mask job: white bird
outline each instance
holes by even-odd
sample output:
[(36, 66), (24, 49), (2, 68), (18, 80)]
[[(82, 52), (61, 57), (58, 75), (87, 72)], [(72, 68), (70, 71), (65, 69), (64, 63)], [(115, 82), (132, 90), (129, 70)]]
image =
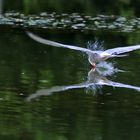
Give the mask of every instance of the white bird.
[(84, 52), (88, 55), (88, 59), (90, 63), (93, 67), (96, 67), (96, 64), (102, 61), (104, 61), (110, 58), (117, 57), (123, 57), (128, 55), (123, 53), (133, 51), (139, 49), (140, 49), (140, 45), (129, 46), (125, 47), (119, 47), (111, 49), (109, 49), (104, 51), (96, 50), (98, 51), (85, 48), (77, 47), (78, 46), (67, 45), (59, 43), (45, 39), (38, 36), (28, 31), (27, 32), (28, 36), (34, 40), (40, 43), (48, 45), (57, 47), (61, 47), (75, 50), (79, 51)]

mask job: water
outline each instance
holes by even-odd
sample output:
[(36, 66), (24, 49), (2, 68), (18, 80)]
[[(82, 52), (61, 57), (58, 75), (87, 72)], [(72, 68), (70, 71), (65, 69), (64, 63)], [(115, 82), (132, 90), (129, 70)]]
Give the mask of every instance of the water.
[[(114, 88), (110, 86), (102, 86), (94, 93), (94, 89), (82, 88), (71, 89), (54, 93), (48, 96), (39, 96), (27, 102), (28, 97), (42, 89), (44, 90), (49, 89), (55, 86), (68, 86), (85, 82), (87, 79), (88, 72), (91, 68), (86, 57), (83, 53), (62, 48), (57, 48), (40, 44), (29, 38), (24, 31), (18, 30), (13, 30), (1, 29), (0, 36), (0, 83), (0, 139), (20, 139), (63, 140), (69, 139), (78, 140), (93, 139), (97, 140), (128, 139), (128, 140), (135, 139), (135, 140), (139, 139), (140, 119), (139, 120), (140, 110), (140, 92), (132, 89), (122, 88)], [(106, 49), (115, 47), (135, 44), (139, 43), (139, 33), (126, 33), (104, 32), (83, 33), (79, 32), (62, 32), (56, 31), (48, 32), (45, 30), (36, 33), (48, 39), (63, 43), (85, 47), (88, 41), (93, 41), (97, 39), (100, 41), (104, 41), (104, 46)], [(140, 51), (136, 51), (131, 53), (128, 57), (122, 58), (118, 58), (108, 61), (114, 65), (114, 67), (126, 71), (124, 72), (118, 72), (106, 77), (113, 81), (136, 86), (140, 86), (139, 72), (140, 66), (140, 58), (139, 60)]]
[[(110, 70), (103, 69), (90, 75), (91, 67), (85, 54), (77, 51), (43, 45), (32, 40), (24, 31), (25, 28), (30, 29), (35, 33), (47, 39), (58, 42), (83, 47), (89, 47), (88, 45), (95, 41), (101, 42), (103, 49), (106, 49), (131, 45), (140, 44), (140, 38), (138, 29), (140, 28), (139, 19), (134, 17), (139, 17), (139, 1), (135, 0), (115, 1), (111, 2), (97, 1), (90, 0), (85, 2), (81, 0), (72, 1), (69, 5), (65, 1), (59, 0), (51, 1), (37, 0), (31, 1), (25, 0), (7, 1), (0, 0), (0, 14), (0, 140), (20, 140), (24, 139), (29, 140), (126, 140), (139, 140), (140, 134), (140, 92), (136, 90), (140, 87), (140, 50), (131, 52), (129, 56), (122, 58), (115, 58), (102, 65)], [(81, 22), (85, 24), (75, 26), (70, 26), (68, 21), (64, 24), (55, 24), (59, 21), (64, 22), (60, 17), (67, 14), (63, 14), (68, 12), (67, 16), (73, 18), (71, 25)], [(121, 87), (113, 87), (110, 85), (101, 85), (100, 80), (109, 83), (115, 82), (125, 84), (125, 88)], [(46, 29), (46, 19), (43, 18), (47, 12), (51, 14), (52, 19), (50, 23), (51, 28)], [(87, 84), (94, 82), (98, 83), (97, 85), (87, 86)], [(120, 16), (104, 16), (99, 14), (116, 15)], [(39, 20), (39, 22), (32, 22), (40, 18), (44, 20)], [(128, 85), (136, 86), (132, 90)], [(34, 16), (27, 16), (30, 14), (37, 14)], [(88, 24), (90, 31), (86, 30)], [(12, 14), (16, 16), (11, 19)], [(72, 14), (76, 12), (81, 14)], [(8, 15), (3, 13), (9, 13), (9, 18)], [(3, 15), (7, 15), (6, 19)], [(95, 17), (93, 21), (92, 17)], [(37, 26), (32, 25), (33, 23)], [(17, 15), (13, 13), (18, 13)]]

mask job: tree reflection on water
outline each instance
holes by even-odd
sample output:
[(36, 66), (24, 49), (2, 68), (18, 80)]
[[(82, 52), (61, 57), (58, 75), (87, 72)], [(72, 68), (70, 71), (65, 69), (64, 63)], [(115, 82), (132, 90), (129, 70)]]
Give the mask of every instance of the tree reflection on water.
[(2, 13), (3, 7), (2, 3), (3, 5), (3, 0), (0, 0), (0, 16)]

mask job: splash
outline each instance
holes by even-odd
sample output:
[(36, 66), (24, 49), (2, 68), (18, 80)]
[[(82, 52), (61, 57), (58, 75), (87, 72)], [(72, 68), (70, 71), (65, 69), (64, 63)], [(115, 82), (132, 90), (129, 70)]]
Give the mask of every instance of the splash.
[(87, 44), (87, 48), (93, 51), (104, 51), (105, 50), (104, 46), (104, 42), (103, 41), (101, 42), (97, 40), (95, 41), (89, 41)]

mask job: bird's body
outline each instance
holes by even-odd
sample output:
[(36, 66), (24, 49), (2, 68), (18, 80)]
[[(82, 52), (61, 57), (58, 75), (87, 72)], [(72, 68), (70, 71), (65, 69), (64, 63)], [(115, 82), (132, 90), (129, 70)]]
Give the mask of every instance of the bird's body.
[(121, 47), (110, 49), (104, 51), (94, 50), (89, 49), (75, 46), (69, 45), (67, 45), (59, 43), (45, 39), (42, 38), (30, 32), (27, 32), (28, 36), (32, 38), (34, 40), (40, 43), (48, 45), (57, 47), (61, 47), (75, 50), (79, 51), (84, 52), (88, 55), (88, 59), (91, 65), (94, 67), (96, 66), (96, 64), (102, 61), (104, 61), (110, 58), (117, 57), (123, 57), (128, 55), (123, 53), (125, 53), (139, 49), (140, 49), (140, 45), (129, 46), (125, 47)]
[(101, 52), (98, 52), (94, 53), (88, 53), (88, 59), (91, 65), (92, 64), (93, 65), (102, 61), (104, 61), (108, 59), (109, 57), (110, 59), (110, 55), (106, 53)]

